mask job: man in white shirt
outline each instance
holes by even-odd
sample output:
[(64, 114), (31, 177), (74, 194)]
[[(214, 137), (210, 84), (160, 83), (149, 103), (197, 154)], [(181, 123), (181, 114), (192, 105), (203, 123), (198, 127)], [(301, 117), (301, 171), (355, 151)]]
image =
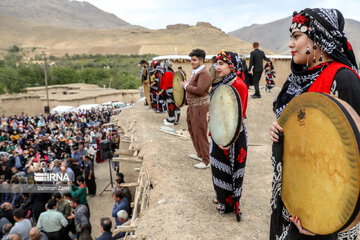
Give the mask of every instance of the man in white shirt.
[(209, 143), (207, 134), (208, 130), (208, 126), (207, 115), (209, 111), (209, 89), (211, 85), (211, 76), (209, 72), (205, 67), (204, 63), (206, 54), (202, 49), (194, 49), (189, 55), (191, 58), (191, 64), (193, 69), (194, 69), (191, 77), (188, 83), (182, 82), (180, 83), (186, 92), (186, 99), (189, 106), (187, 110), (187, 119), (188, 129), (195, 149), (197, 153), (197, 157), (203, 161), (194, 165), (195, 168), (202, 169), (209, 168), (210, 164), (209, 147)]

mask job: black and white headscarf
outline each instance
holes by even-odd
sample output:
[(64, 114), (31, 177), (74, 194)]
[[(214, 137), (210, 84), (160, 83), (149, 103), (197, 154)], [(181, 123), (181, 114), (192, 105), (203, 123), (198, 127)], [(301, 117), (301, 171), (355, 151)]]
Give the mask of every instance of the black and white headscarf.
[[(298, 13), (294, 11), (290, 32), (295, 28), (298, 28), (302, 32), (306, 33), (321, 50), (329, 55), (334, 61), (342, 63), (350, 67), (358, 73), (355, 56), (350, 43), (349, 43), (345, 34), (343, 31), (345, 22), (343, 15), (336, 9), (315, 8), (313, 9), (306, 8)], [(316, 79), (329, 64), (322, 64), (311, 69), (307, 69), (306, 66), (295, 64), (292, 60), (291, 65), (292, 72), (289, 76), (277, 98), (274, 100), (274, 110), (278, 119), (286, 106), (294, 97), (295, 97), (308, 90)]]
[[(306, 9), (298, 13), (294, 13), (292, 24), (290, 30), (297, 28), (302, 32), (306, 33), (315, 43), (335, 61), (342, 63), (352, 68), (357, 71), (355, 58), (350, 44), (349, 44), (343, 31), (344, 27), (344, 19), (341, 13), (335, 9)], [(283, 203), (281, 198), (282, 178), (282, 166), (283, 146), (282, 133), (280, 133), (280, 139), (278, 143), (274, 143), (272, 151), (272, 164), (274, 168), (274, 172), (272, 186), (271, 207), (270, 240), (307, 239), (346, 240), (356, 240), (358, 233), (359, 225), (346, 232), (322, 236), (317, 235), (313, 237), (301, 235), (296, 227), (289, 219), (290, 215)], [(291, 65), (292, 71), (278, 96), (274, 102), (274, 110), (278, 119), (288, 103), (295, 97), (308, 90), (313, 83), (331, 62), (326, 62), (309, 69), (302, 65), (295, 64), (292, 60)]]

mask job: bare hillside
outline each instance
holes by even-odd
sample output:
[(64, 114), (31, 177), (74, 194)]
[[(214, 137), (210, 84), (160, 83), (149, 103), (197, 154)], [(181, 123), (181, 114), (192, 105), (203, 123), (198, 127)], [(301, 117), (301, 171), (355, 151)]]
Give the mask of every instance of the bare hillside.
[(57, 26), (70, 28), (89, 29), (117, 29), (124, 26), (130, 26), (130, 24), (112, 14), (105, 12), (86, 2), (82, 2), (66, 0), (0, 0), (0, 14), (6, 15), (37, 23)]
[(159, 30), (152, 30), (140, 28), (125, 28), (114, 30), (84, 30), (49, 26), (32, 23), (3, 15), (0, 16), (0, 48), (4, 50), (15, 44), (22, 48), (35, 49), (33, 54), (43, 51), (49, 54), (62, 56), (66, 53), (71, 54), (80, 54), (84, 53), (101, 54), (143, 54), (150, 53), (162, 55), (167, 54), (188, 54), (194, 48), (203, 48), (208, 54), (215, 54), (224, 49), (247, 54), (252, 50), (252, 46), (248, 43), (234, 37), (228, 35), (219, 29), (214, 27), (208, 23), (199, 23), (195, 26), (183, 25), (182, 24), (169, 26), (165, 29)]

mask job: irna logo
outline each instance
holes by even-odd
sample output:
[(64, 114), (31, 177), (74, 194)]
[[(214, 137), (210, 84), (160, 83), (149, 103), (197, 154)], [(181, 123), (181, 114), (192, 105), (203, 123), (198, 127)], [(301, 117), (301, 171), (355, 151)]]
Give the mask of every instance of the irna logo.
[(58, 181), (65, 182), (70, 182), (70, 179), (67, 173), (34, 173), (34, 180), (37, 182), (60, 182)]

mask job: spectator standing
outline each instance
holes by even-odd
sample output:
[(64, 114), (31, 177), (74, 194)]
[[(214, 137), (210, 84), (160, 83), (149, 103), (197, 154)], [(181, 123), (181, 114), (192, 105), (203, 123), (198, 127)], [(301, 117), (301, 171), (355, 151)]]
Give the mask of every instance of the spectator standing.
[(37, 224), (37, 227), (43, 230), (46, 234), (49, 239), (50, 240), (61, 240), (66, 239), (64, 235), (63, 234), (62, 228), (67, 226), (68, 222), (61, 212), (55, 211), (56, 207), (57, 207), (57, 203), (55, 199), (51, 199), (47, 202), (47, 206), (48, 210), (47, 211), (40, 214)]
[(83, 157), (84, 167), (85, 179), (86, 185), (88, 188), (89, 195), (90, 197), (94, 197), (96, 193), (96, 184), (95, 180), (94, 169), (93, 164), (88, 155), (84, 155)]
[(92, 240), (91, 233), (91, 226), (89, 218), (89, 212), (88, 208), (84, 205), (80, 204), (80, 199), (77, 197), (73, 197), (70, 202), (70, 206), (75, 209), (75, 214), (76, 215), (72, 214), (68, 217), (75, 219), (75, 223), (77, 235), (77, 240)]
[(72, 182), (69, 183), (69, 185), (72, 185), (70, 191), (72, 197), (78, 197), (80, 200), (80, 204), (86, 205), (88, 208), (88, 203), (86, 197), (87, 196), (86, 189), (86, 184), (84, 183), (84, 179), (82, 176), (78, 176), (76, 181), (77, 181), (78, 186), (72, 184)]

